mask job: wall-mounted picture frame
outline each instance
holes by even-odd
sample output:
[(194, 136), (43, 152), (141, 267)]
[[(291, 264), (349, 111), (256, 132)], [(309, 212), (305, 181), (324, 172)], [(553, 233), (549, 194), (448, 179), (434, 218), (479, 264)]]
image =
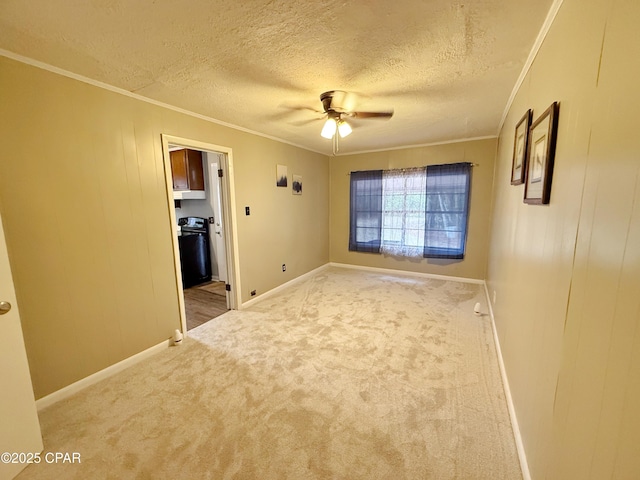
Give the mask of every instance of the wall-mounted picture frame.
[(529, 137), (530, 141), (525, 180), (524, 203), (537, 205), (549, 204), (557, 137), (559, 106), (558, 102), (555, 102), (536, 119), (530, 127)]
[(511, 185), (519, 185), (524, 183), (526, 172), (526, 163), (528, 158), (529, 144), (529, 129), (531, 124), (532, 114), (532, 110), (528, 109), (516, 126), (515, 131), (514, 145), (512, 162)]
[(287, 170), (287, 166), (283, 165), (277, 165), (276, 178), (276, 186), (279, 187), (287, 187), (288, 185)]
[(302, 176), (300, 175), (293, 174), (292, 177), (292, 194), (297, 195), (302, 195)]

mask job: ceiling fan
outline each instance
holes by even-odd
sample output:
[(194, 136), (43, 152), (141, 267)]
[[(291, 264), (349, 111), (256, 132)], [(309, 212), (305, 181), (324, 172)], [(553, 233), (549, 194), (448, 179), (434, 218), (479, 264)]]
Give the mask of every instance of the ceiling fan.
[(369, 112), (359, 111), (354, 111), (355, 105), (356, 95), (349, 92), (338, 90), (332, 90), (322, 93), (320, 96), (324, 111), (327, 116), (325, 123), (321, 132), (321, 136), (328, 139), (334, 139), (334, 155), (337, 151), (337, 142), (338, 136), (344, 138), (353, 131), (346, 119), (390, 119), (393, 115), (393, 110)]

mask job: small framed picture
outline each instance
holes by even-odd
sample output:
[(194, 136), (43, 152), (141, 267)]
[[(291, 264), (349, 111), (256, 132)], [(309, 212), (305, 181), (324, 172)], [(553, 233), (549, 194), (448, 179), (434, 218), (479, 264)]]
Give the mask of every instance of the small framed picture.
[(292, 193), (295, 195), (302, 195), (302, 176), (300, 175), (293, 174), (292, 177), (293, 178), (292, 183)]
[(524, 202), (528, 204), (548, 204), (550, 200), (550, 195), (554, 162), (557, 135), (559, 108), (559, 104), (555, 102), (531, 125), (529, 134), (530, 142), (526, 170), (525, 183)]
[(529, 130), (531, 123), (532, 111), (530, 108), (520, 120), (516, 126), (515, 133), (513, 156), (512, 162), (511, 185), (519, 185), (525, 182), (524, 181), (526, 172), (526, 162), (528, 157), (529, 143)]
[(279, 187), (287, 187), (288, 183), (287, 172), (287, 166), (283, 165), (277, 165), (276, 180), (276, 186)]

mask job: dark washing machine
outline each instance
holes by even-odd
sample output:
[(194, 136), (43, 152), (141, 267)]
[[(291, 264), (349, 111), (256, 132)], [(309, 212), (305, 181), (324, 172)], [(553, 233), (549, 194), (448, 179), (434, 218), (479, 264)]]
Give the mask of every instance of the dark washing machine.
[(187, 288), (210, 281), (212, 277), (209, 244), (209, 224), (207, 219), (198, 217), (183, 217), (178, 220), (178, 224), (181, 228), (178, 238), (182, 273), (183, 287)]

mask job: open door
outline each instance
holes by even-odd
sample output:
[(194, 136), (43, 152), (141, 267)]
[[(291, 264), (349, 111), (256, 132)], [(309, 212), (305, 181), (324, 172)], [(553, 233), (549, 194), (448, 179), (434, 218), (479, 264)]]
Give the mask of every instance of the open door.
[[(211, 207), (214, 212), (214, 223), (211, 227), (211, 240), (216, 258), (217, 277), (219, 281), (228, 283), (227, 265), (226, 244), (225, 240), (226, 234), (225, 216), (223, 213), (222, 195), (223, 187), (222, 178), (219, 173), (222, 169), (222, 165), (224, 158), (222, 154), (209, 154), (207, 158), (209, 165), (208, 169), (210, 177), (209, 183), (211, 186), (211, 198), (210, 196)], [(231, 299), (228, 290), (226, 296), (227, 309), (230, 309)]]
[(12, 479), (30, 463), (35, 463), (43, 449), (43, 445), (21, 326), (2, 225), (0, 217), (0, 326), (2, 333), (2, 346), (0, 350), (0, 376), (2, 383), (0, 390), (0, 461), (0, 479)]

